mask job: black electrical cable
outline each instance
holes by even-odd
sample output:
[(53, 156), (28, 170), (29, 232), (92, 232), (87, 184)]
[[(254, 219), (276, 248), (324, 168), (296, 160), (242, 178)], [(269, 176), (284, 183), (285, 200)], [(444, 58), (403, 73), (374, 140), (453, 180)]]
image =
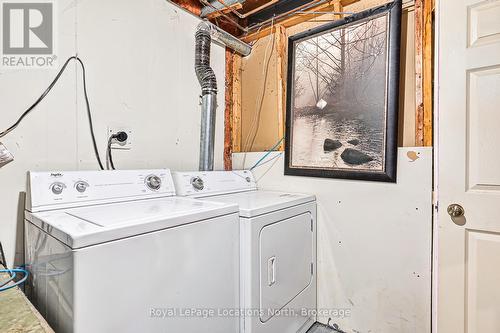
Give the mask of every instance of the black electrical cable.
[[(111, 144), (112, 144), (112, 140), (116, 138), (116, 135), (113, 135), (109, 137), (107, 147), (107, 152), (106, 150), (107, 156), (107, 161), (109, 162), (109, 166), (110, 166), (112, 170), (115, 170), (114, 161), (113, 163)], [(108, 168), (109, 170), (109, 167)]]
[(95, 156), (101, 170), (104, 170), (104, 167), (100, 158), (95, 137), (91, 112), (90, 105), (87, 92), (86, 81), (86, 74), (85, 67), (81, 59), (77, 56), (70, 56), (66, 61), (54, 79), (48, 87), (36, 101), (24, 112), (14, 124), (4, 131), (0, 133), (0, 139), (15, 129), (30, 112), (45, 98), (55, 85), (71, 60), (74, 60), (79, 62), (82, 68), (83, 76), (83, 88), (86, 105), (91, 137), (92, 139)]
[(115, 140), (119, 143), (123, 143), (127, 141), (128, 137), (127, 133), (123, 131), (120, 131), (116, 133), (111, 135), (108, 140), (107, 148), (106, 153), (106, 164), (107, 168), (111, 167), (112, 170), (115, 170), (115, 168), (112, 155), (112, 149), (111, 144), (112, 146), (112, 141)]
[(6, 258), (4, 253), (2, 244), (0, 241), (0, 265), (3, 265), (6, 269), (7, 267)]

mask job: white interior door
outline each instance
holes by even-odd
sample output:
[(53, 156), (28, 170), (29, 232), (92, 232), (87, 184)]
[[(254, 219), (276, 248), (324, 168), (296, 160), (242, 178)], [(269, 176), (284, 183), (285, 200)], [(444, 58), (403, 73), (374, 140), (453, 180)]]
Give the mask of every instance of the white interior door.
[[(500, 0), (437, 0), (438, 10), (438, 88), (438, 173), (439, 203), (437, 238), (438, 244), (437, 323), (438, 333), (500, 333)], [(454, 204), (463, 206), (463, 217), (459, 206), (451, 206), (451, 213), (457, 216), (452, 218), (447, 211), (449, 206)]]

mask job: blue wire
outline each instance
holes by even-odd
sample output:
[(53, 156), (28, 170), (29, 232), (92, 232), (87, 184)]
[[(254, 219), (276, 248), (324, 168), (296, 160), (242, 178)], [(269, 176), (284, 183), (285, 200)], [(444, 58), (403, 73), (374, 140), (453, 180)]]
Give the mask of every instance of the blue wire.
[(280, 157), (281, 157), (282, 154), (280, 153), (262, 162), (253, 169), (255, 169), (259, 167), (263, 166), (268, 163)]
[(14, 280), (14, 279), (16, 276), (16, 272), (11, 272), (13, 273), (9, 275), (11, 275), (9, 279), (6, 280), (1, 283), (0, 284), (0, 288), (4, 286), (13, 280)]
[(264, 154), (262, 158), (261, 158), (249, 169), (250, 171), (257, 167), (271, 152), (275, 151), (275, 150), (281, 143), (284, 139), (284, 137), (283, 137), (269, 150), (268, 150), (266, 154)]
[(0, 269), (0, 273), (7, 273), (11, 274), (16, 273), (23, 273), (24, 275), (24, 277), (22, 279), (11, 285), (3, 287), (0, 288), (0, 292), (5, 291), (9, 289), (13, 288), (25, 282), (28, 277), (29, 273), (27, 270), (17, 268), (15, 269)]

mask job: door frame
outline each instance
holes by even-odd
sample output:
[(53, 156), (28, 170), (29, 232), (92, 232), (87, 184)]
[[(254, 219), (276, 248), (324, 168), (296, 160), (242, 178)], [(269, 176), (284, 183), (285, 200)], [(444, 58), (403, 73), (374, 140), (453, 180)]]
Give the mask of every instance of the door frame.
[(438, 301), (439, 257), (439, 240), (438, 236), (439, 218), (439, 178), (439, 151), (440, 147), (439, 142), (439, 122), (440, 106), (439, 102), (440, 72), (440, 34), (441, 20), (440, 20), (442, 0), (435, 0), (434, 38), (434, 68), (433, 72), (434, 78), (433, 105), (434, 112), (433, 117), (433, 184), (432, 213), (433, 217), (432, 226), (432, 246), (431, 253), (432, 257), (431, 286), (431, 333), (438, 333)]

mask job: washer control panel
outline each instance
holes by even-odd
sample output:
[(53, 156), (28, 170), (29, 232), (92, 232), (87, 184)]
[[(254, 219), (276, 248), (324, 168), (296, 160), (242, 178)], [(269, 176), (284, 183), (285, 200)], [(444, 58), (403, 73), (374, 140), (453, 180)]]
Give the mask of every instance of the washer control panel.
[(27, 209), (31, 211), (41, 211), (45, 210), (76, 207), (87, 204), (120, 202), (137, 199), (171, 196), (175, 195), (175, 189), (171, 173), (168, 169), (157, 169), (153, 170), (132, 170), (98, 171), (40, 172), (29, 172), (29, 185), (27, 205)]
[(199, 197), (230, 193), (253, 190), (257, 188), (256, 182), (252, 173), (247, 170), (239, 170), (237, 171), (209, 171), (187, 172), (174, 172), (173, 176), (177, 194), (181, 196), (195, 196)]

